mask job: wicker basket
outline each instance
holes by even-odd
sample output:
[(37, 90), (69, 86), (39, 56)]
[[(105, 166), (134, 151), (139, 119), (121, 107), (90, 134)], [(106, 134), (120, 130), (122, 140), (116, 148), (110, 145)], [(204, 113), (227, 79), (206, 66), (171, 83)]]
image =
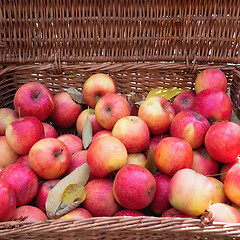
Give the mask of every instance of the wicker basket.
[[(88, 1), (40, 0), (32, 1), (22, 0), (16, 1), (0, 0), (0, 107), (13, 107), (13, 98), (17, 88), (24, 83), (31, 81), (38, 81), (44, 83), (55, 93), (62, 91), (71, 86), (81, 89), (84, 82), (90, 75), (99, 72), (108, 73), (116, 80), (118, 91), (127, 94), (134, 92), (145, 95), (152, 89), (158, 87), (179, 87), (185, 89), (194, 89), (195, 78), (200, 71), (212, 67), (221, 69), (227, 75), (234, 111), (240, 116), (240, 16), (239, 0), (212, 0), (188, 1), (184, 0), (148, 1), (141, 0), (123, 1)], [(82, 220), (50, 220), (42, 222), (6, 222), (0, 223), (0, 240), (19, 239), (135, 239), (240, 239), (240, 224), (206, 223), (199, 219), (191, 219), (167, 218), (147, 216), (145, 217), (105, 217)], [(76, 133), (75, 129), (60, 130), (58, 131)]]

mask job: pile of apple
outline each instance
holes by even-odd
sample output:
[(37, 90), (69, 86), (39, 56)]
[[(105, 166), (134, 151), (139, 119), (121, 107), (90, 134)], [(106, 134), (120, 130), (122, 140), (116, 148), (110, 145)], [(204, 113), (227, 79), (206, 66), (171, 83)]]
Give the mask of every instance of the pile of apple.
[[(81, 93), (85, 103), (81, 104), (77, 103), (68, 92), (64, 91), (54, 95), (45, 85), (35, 82), (25, 83), (17, 89), (14, 98), (14, 109), (0, 108), (0, 221), (20, 220), (25, 221), (36, 221), (48, 219), (46, 211), (46, 201), (48, 194), (61, 179), (86, 162), (91, 172), (86, 186), (87, 194), (83, 204), (59, 218), (83, 218), (109, 216), (142, 216), (187, 217), (198, 218), (207, 212), (212, 214), (214, 221), (240, 222), (240, 126), (230, 121), (232, 110), (232, 104), (227, 92), (227, 80), (225, 74), (217, 69), (206, 69), (198, 75), (195, 82), (195, 92), (186, 91), (169, 100), (157, 95), (145, 99), (138, 105), (129, 101), (127, 97), (118, 93), (115, 81), (107, 74), (94, 74), (85, 81)], [(88, 144), (84, 144), (83, 133), (86, 119), (90, 119), (92, 135)], [(78, 134), (58, 134), (56, 129), (75, 127)]]

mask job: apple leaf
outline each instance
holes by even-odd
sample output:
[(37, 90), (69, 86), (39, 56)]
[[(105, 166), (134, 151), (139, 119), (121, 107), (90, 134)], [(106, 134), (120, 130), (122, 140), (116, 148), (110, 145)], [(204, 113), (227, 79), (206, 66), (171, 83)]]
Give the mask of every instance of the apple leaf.
[(78, 167), (72, 172), (59, 181), (49, 193), (46, 202), (46, 211), (48, 218), (57, 218), (73, 210), (77, 207), (83, 202), (86, 197), (86, 192), (85, 185), (89, 179), (90, 170), (87, 163), (85, 163)]
[(154, 153), (151, 147), (150, 148), (148, 152), (147, 159), (146, 165), (145, 163), (145, 168), (149, 170), (153, 175), (157, 172), (157, 168), (154, 162)]
[(147, 99), (153, 96), (159, 96), (163, 97), (168, 100), (169, 100), (174, 97), (183, 92), (186, 91), (186, 90), (174, 87), (175, 88), (171, 88), (167, 89), (162, 87), (158, 88), (156, 88), (150, 91), (147, 96), (146, 99)]
[(88, 113), (85, 121), (83, 127), (82, 137), (83, 145), (84, 149), (85, 149), (89, 146), (92, 141), (92, 126), (91, 122), (88, 118), (89, 111), (88, 109)]
[(75, 88), (73, 87), (71, 87), (66, 90), (71, 97), (72, 97), (73, 101), (74, 101), (79, 104), (86, 104), (84, 99), (82, 93)]

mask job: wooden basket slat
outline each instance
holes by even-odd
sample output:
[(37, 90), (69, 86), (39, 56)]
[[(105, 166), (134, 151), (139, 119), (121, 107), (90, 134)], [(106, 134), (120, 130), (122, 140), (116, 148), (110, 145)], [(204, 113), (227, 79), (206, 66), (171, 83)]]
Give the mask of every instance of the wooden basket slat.
[(190, 61), (224, 63), (240, 63), (239, 49), (240, 31), (238, 0), (213, 0), (210, 5), (208, 0), (178, 1), (157, 1), (153, 0), (149, 1), (137, 0), (129, 1), (125, 0), (117, 1), (61, 1), (57, 0), (49, 1), (9, 1), (5, 0), (1, 2), (0, 19), (0, 27), (1, 31), (0, 40), (0, 63), (7, 63), (55, 62), (56, 58), (63, 62), (108, 62), (153, 61), (186, 61), (187, 56)]

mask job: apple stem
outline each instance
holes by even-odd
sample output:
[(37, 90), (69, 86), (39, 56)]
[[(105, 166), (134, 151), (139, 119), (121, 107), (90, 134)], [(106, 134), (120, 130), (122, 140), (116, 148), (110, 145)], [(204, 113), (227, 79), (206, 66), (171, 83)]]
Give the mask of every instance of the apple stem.
[(169, 102), (167, 106), (166, 105), (165, 110), (168, 108), (171, 103)]
[(198, 118), (199, 112), (197, 110), (196, 115), (197, 120)]
[(56, 152), (55, 155), (55, 157), (57, 157), (63, 152), (63, 148), (59, 151), (61, 152)]
[(214, 174), (210, 175), (206, 175), (206, 177), (215, 177), (223, 175), (226, 175), (228, 173), (226, 172), (222, 173)]
[(19, 108), (18, 106), (18, 113), (20, 119), (21, 117), (20, 106)]

